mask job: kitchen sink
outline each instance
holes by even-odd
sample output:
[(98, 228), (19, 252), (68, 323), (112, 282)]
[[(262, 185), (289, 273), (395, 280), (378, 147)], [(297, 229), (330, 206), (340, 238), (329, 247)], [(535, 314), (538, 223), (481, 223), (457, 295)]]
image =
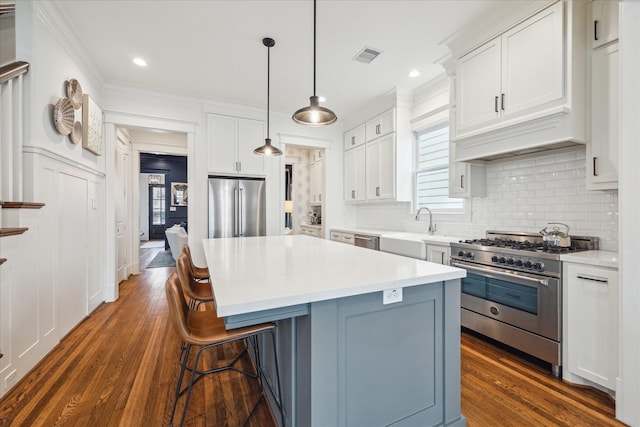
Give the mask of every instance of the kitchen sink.
[(425, 260), (427, 259), (427, 246), (423, 239), (425, 237), (403, 235), (399, 236), (385, 235), (383, 234), (380, 238), (380, 251)]

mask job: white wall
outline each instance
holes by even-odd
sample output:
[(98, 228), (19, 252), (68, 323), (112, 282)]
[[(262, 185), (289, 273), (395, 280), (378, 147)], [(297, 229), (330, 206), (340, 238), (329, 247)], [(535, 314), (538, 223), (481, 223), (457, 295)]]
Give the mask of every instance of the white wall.
[[(618, 192), (587, 191), (585, 184), (586, 163), (584, 147), (533, 157), (526, 157), (513, 160), (490, 162), (487, 167), (487, 197), (468, 199), (471, 206), (471, 222), (467, 215), (436, 215), (437, 234), (474, 238), (482, 237), (486, 230), (496, 230), (538, 232), (549, 222), (563, 222), (570, 226), (570, 234), (600, 237), (600, 249), (618, 251)], [(415, 212), (411, 212), (411, 203), (395, 203), (391, 204), (358, 205), (356, 225), (365, 228), (381, 228), (401, 231), (426, 232), (426, 223), (415, 221)]]

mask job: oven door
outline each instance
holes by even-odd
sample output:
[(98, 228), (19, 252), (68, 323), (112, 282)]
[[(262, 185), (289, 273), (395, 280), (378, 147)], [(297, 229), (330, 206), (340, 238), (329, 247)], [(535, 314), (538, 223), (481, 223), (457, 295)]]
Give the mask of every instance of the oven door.
[(561, 302), (559, 284), (559, 279), (533, 274), (513, 271), (470, 263), (452, 259), (452, 265), (467, 270), (467, 276), (462, 281), (461, 307), (505, 323), (559, 342), (561, 337), (560, 318)]

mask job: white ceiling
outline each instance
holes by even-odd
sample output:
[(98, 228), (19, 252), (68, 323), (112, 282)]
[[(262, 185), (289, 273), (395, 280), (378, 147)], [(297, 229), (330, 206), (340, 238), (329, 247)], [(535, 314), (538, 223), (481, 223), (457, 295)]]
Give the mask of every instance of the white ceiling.
[[(182, 1), (154, 0), (121, 1), (107, 0), (56, 0), (56, 5), (87, 56), (106, 82), (175, 93), (230, 100), (260, 107), (266, 106), (267, 48), (262, 45), (262, 37), (273, 37), (277, 43), (271, 50), (271, 110), (290, 112), (307, 105), (313, 89), (313, 2), (309, 0), (218, 0)], [(444, 71), (434, 62), (448, 52), (440, 43), (448, 36), (469, 27), (483, 26), (488, 21), (516, 7), (523, 0), (415, 0), (411, 1), (319, 0), (317, 6), (317, 94), (327, 97), (326, 105), (343, 118), (395, 87), (402, 91), (415, 89)], [(382, 54), (369, 65), (353, 61), (353, 57), (365, 46), (383, 50)], [(143, 69), (132, 64), (132, 58), (142, 56), (149, 66)], [(412, 68), (422, 72), (418, 78), (407, 77)]]

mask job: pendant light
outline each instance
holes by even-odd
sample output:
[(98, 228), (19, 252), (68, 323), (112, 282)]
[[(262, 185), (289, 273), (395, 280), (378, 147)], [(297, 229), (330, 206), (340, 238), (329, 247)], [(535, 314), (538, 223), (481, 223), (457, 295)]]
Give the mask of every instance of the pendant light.
[(313, 126), (322, 126), (334, 123), (338, 119), (334, 112), (327, 108), (320, 106), (318, 97), (316, 95), (316, 0), (314, 0), (314, 10), (313, 19), (314, 33), (313, 38), (314, 42), (313, 53), (313, 96), (310, 97), (310, 106), (299, 109), (293, 114), (292, 119), (296, 122), (304, 125)]
[(262, 42), (268, 49), (267, 92), (267, 136), (265, 140), (265, 144), (255, 149), (254, 152), (255, 154), (268, 156), (278, 156), (282, 155), (282, 151), (276, 147), (271, 144), (271, 140), (269, 136), (269, 105), (270, 83), (270, 48), (275, 45), (275, 41), (271, 38), (263, 38)]

